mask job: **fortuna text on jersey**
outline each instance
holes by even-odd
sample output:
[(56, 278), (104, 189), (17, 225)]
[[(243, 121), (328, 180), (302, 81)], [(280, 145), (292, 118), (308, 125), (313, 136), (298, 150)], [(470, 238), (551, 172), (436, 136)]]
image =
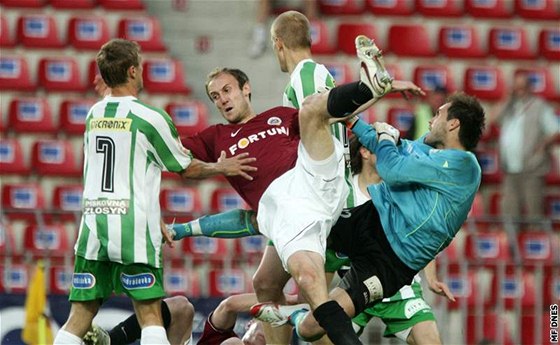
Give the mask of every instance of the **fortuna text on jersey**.
[(289, 128), (282, 126), (278, 126), (280, 127), (275, 127), (268, 129), (265, 131), (261, 131), (243, 138), (239, 139), (237, 143), (229, 147), (229, 152), (230, 150), (231, 155), (235, 155), (237, 150), (246, 148), (252, 143), (260, 140), (265, 139), (270, 136), (277, 135), (284, 135), (289, 136)]

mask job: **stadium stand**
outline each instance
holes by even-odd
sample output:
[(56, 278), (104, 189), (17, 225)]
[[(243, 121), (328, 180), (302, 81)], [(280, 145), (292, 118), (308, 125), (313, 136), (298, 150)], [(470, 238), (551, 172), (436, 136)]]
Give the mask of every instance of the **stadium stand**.
[(208, 127), (208, 110), (205, 104), (198, 100), (188, 100), (184, 101), (175, 101), (166, 105), (165, 110), (171, 117), (181, 136), (191, 136), (199, 132)]
[(333, 46), (332, 37), (327, 25), (324, 21), (318, 19), (311, 21), (311, 34), (312, 44), (311, 49), (313, 54), (322, 55), (332, 55), (336, 53), (336, 47)]
[(319, 9), (322, 14), (338, 16), (339, 15), (355, 15), (360, 14), (364, 11), (363, 2), (358, 0), (340, 0), (336, 1), (328, 0), (318, 0)]
[(67, 134), (74, 135), (83, 135), (85, 128), (85, 121), (89, 110), (97, 100), (95, 99), (66, 99), (60, 103), (59, 112), (59, 130), (60, 130)]
[(506, 1), (486, 0), (466, 0), (465, 5), (465, 9), (467, 13), (474, 17), (480, 18), (501, 19), (509, 18), (513, 16), (513, 10), (511, 2)]
[(39, 139), (32, 144), (31, 167), (36, 173), (42, 176), (59, 176), (76, 177), (82, 175), (82, 166), (77, 163), (76, 155), (70, 141), (59, 139)]
[(210, 203), (210, 213), (218, 213), (234, 209), (249, 209), (248, 205), (246, 203), (233, 188), (229, 187), (218, 187), (211, 192)]
[(93, 50), (97, 51), (102, 45), (110, 39), (109, 25), (103, 16), (76, 16), (70, 18), (68, 25), (68, 43), (74, 48), (80, 50)]
[(527, 19), (544, 20), (556, 20), (560, 19), (560, 9), (557, 2), (552, 0), (515, 0), (515, 5), (514, 10), (516, 14), (522, 17)]
[(28, 48), (59, 48), (64, 45), (59, 35), (59, 30), (54, 17), (46, 14), (34, 14), (32, 15), (24, 15), (18, 19), (17, 30), (17, 41), (24, 46)]
[(161, 32), (159, 21), (153, 17), (135, 17), (133, 18), (122, 18), (118, 24), (118, 37), (128, 39), (139, 43), (143, 51), (150, 52), (161, 52), (167, 50), (162, 40), (163, 38)]
[(234, 294), (246, 293), (247, 292), (252, 292), (252, 284), (246, 272), (241, 269), (214, 269), (209, 272), (209, 295), (217, 297), (228, 297)]
[(523, 27), (494, 27), (489, 30), (488, 43), (489, 41), (489, 53), (500, 59), (531, 59), (535, 58), (534, 53), (530, 47), (526, 32)]
[(434, 46), (427, 30), (424, 26), (419, 24), (401, 25), (396, 24), (389, 27), (388, 44), (388, 51), (401, 56), (422, 57), (430, 57), (435, 55)]
[(27, 97), (23, 98), (16, 97), (11, 100), (9, 107), (8, 128), (19, 133), (50, 133), (54, 134), (56, 127), (53, 120), (50, 106), (46, 98)]
[(10, 48), (14, 46), (15, 44), (13, 34), (9, 28), (9, 24), (6, 18), (3, 14), (0, 14), (0, 47), (6, 48)]
[(94, 9), (97, 5), (97, 0), (74, 0), (70, 1), (64, 0), (49, 0), (49, 5), (56, 9), (73, 10)]
[(36, 85), (34, 81), (32, 81), (27, 61), (23, 56), (8, 56), (2, 55), (0, 58), (0, 90), (23, 91), (33, 91), (36, 89)]
[(466, 67), (464, 75), (464, 84), (463, 89), (466, 93), (477, 97), (482, 100), (501, 100), (505, 94), (505, 84), (502, 70), (497, 66), (485, 66), (483, 67)]
[(12, 174), (16, 174), (22, 176), (29, 174), (29, 168), (24, 159), (23, 151), (20, 143), (18, 139), (14, 138), (0, 138), (0, 175)]
[(38, 183), (15, 183), (17, 184), (6, 183), (2, 184), (2, 201), (1, 203), (3, 211), (8, 220), (25, 220), (33, 222), (42, 217), (41, 211), (45, 210), (45, 200), (42, 188)]
[(365, 3), (366, 10), (377, 16), (382, 16), (386, 15), (391, 16), (408, 16), (414, 13), (415, 7), (415, 1), (397, 1), (375, 0), (366, 0), (366, 5)]
[(452, 0), (442, 0), (438, 1), (428, 0), (416, 0), (416, 11), (422, 15), (428, 17), (459, 17), (463, 15), (463, 10), (461, 2), (456, 1)]
[(475, 26), (445, 26), (440, 28), (439, 35), (439, 51), (446, 56), (450, 58), (481, 58), (486, 54), (482, 47)]
[(166, 94), (174, 93), (186, 95), (190, 94), (190, 88), (186, 86), (182, 63), (177, 60), (169, 58), (154, 58), (152, 59), (146, 59), (144, 63), (144, 70), (143, 74), (144, 80), (144, 86), (147, 92), (157, 94), (163, 93)]
[(39, 63), (38, 76), (39, 86), (49, 91), (60, 92), (81, 92), (85, 91), (85, 87), (81, 80), (80, 69), (76, 60), (71, 57), (45, 57), (40, 59)]
[(560, 28), (543, 28), (539, 34), (539, 54), (543, 56), (549, 60), (560, 60)]
[(343, 22), (338, 25), (337, 40), (337, 44), (339, 51), (348, 55), (356, 55), (356, 49), (355, 44), (353, 40), (349, 40), (348, 37), (355, 37), (359, 35), (366, 35), (367, 37), (376, 39), (377, 37), (376, 31), (374, 25), (370, 23), (364, 22), (359, 23), (351, 22)]

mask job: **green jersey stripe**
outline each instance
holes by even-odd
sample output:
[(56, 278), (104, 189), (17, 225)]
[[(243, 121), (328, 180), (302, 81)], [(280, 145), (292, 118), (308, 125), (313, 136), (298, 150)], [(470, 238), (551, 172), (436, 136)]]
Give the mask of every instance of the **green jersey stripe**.
[(301, 87), (303, 94), (303, 98), (316, 93), (315, 81), (314, 80), (315, 70), (316, 64), (314, 63), (308, 62), (304, 63), (303, 67), (300, 72), (300, 80), (307, 82), (302, 83)]
[(98, 240), (99, 238), (100, 246), (98, 253), (98, 260), (109, 260), (108, 247), (108, 240), (109, 242), (108, 233), (108, 228), (107, 215), (99, 215), (96, 217)]
[(104, 117), (107, 118), (113, 118), (116, 116), (117, 110), (119, 103), (115, 102), (108, 102), (105, 108), (105, 112)]

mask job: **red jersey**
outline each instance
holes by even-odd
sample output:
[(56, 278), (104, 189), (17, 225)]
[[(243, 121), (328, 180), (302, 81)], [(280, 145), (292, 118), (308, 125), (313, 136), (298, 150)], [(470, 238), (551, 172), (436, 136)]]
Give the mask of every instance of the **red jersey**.
[(208, 162), (215, 162), (219, 158), (221, 151), (225, 151), (228, 158), (246, 152), (257, 160), (251, 164), (259, 169), (255, 172), (251, 172), (252, 182), (240, 176), (226, 177), (231, 185), (250, 206), (253, 210), (257, 211), (260, 198), (271, 182), (284, 173), (294, 167), (297, 157), (297, 149), (300, 139), (299, 135), (298, 110), (293, 108), (283, 107), (275, 107), (260, 114), (243, 124), (219, 124), (211, 126), (193, 136), (188, 137), (183, 139), (183, 145), (190, 150), (195, 158)]

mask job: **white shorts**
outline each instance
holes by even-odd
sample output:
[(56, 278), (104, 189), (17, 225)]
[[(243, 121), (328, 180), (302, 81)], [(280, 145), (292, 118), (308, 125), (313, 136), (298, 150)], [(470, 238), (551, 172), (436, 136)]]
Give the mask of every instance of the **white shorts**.
[(298, 157), (295, 167), (282, 175), (271, 183), (260, 199), (257, 217), (260, 232), (272, 240), (286, 271), (288, 258), (297, 251), (305, 250), (319, 253), (324, 259), (326, 247), (326, 239), (332, 227), (338, 218), (345, 204), (349, 190), (344, 178), (345, 165), (342, 145), (338, 140), (334, 140), (335, 152), (328, 158), (322, 161), (315, 161), (310, 158), (300, 142), (298, 149)]

